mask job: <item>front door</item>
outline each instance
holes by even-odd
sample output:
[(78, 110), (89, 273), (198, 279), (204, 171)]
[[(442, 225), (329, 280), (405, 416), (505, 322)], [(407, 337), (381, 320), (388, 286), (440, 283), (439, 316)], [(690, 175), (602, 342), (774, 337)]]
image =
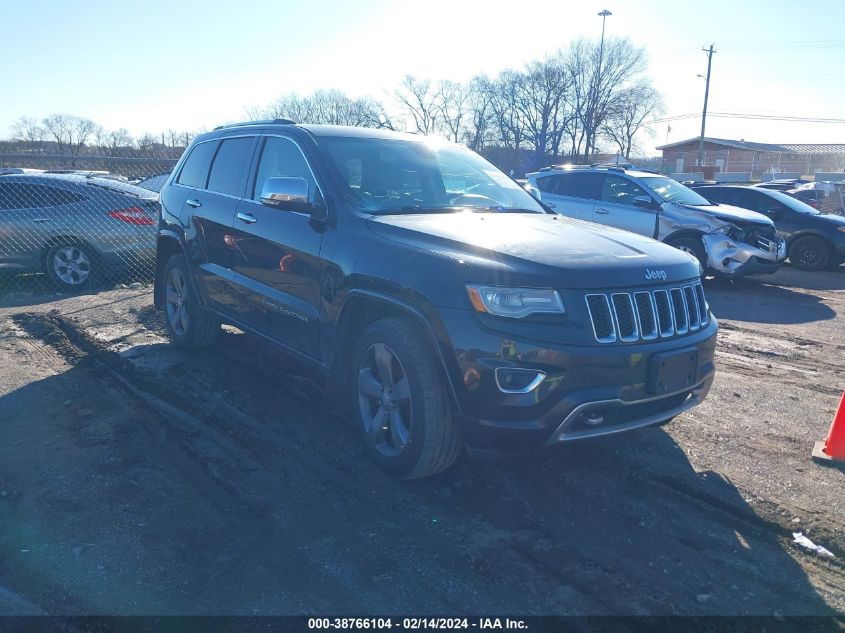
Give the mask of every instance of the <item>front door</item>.
[(319, 285), (321, 269), (319, 255), (323, 236), (313, 225), (308, 214), (264, 206), (260, 200), (262, 185), (270, 177), (304, 177), (309, 184), (309, 201), (316, 202), (322, 199), (315, 177), (298, 145), (290, 138), (279, 136), (265, 136), (255, 176), (247, 194), (237, 207), (233, 234), (238, 258), (233, 270), (233, 281), (246, 310), (243, 314), (244, 323), (288, 348), (315, 360), (320, 360), (319, 341), (320, 303)]
[(656, 208), (652, 207), (648, 208), (635, 205), (634, 200), (638, 197), (652, 198), (644, 189), (630, 179), (612, 174), (605, 174), (602, 185), (601, 198), (594, 206), (593, 221), (609, 225), (650, 237), (654, 237), (656, 226)]

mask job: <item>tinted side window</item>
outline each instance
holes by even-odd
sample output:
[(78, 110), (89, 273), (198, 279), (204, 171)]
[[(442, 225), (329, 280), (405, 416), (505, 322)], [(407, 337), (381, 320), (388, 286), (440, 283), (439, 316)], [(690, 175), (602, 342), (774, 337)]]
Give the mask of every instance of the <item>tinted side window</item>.
[(210, 164), (218, 145), (218, 141), (210, 141), (195, 145), (185, 162), (179, 175), (177, 182), (187, 186), (199, 188), (205, 188)]
[(706, 188), (697, 190), (697, 192), (709, 201), (716, 203), (727, 204), (732, 205), (737, 203), (732, 190), (728, 189), (715, 189)]
[(558, 176), (557, 194), (589, 199), (600, 199), (602, 175), (597, 173), (571, 173)]
[(22, 183), (1, 183), (0, 188), (0, 209), (22, 209), (55, 207), (85, 201), (86, 197), (69, 191), (45, 185)]
[(606, 202), (617, 204), (633, 205), (636, 197), (649, 195), (638, 185), (629, 179), (614, 175), (608, 174), (604, 176), (602, 190), (602, 200)]
[(254, 185), (253, 200), (260, 200), (262, 186), (267, 179), (273, 177), (300, 177), (307, 180), (309, 191), (309, 200), (313, 202), (317, 200), (317, 186), (313, 175), (299, 147), (291, 140), (280, 137), (267, 137), (262, 152)]
[(207, 188), (212, 191), (240, 197), (243, 193), (251, 162), (254, 147), (255, 137), (246, 137), (223, 140), (213, 162), (210, 172)]
[(765, 205), (765, 201), (772, 201), (764, 194), (744, 189), (732, 190), (731, 195), (724, 203), (731, 204), (746, 209), (754, 211), (761, 211), (765, 208), (774, 206), (774, 200), (772, 205)]
[(557, 193), (557, 189), (556, 184), (557, 177), (553, 176), (544, 176), (536, 179), (537, 188), (542, 192), (551, 193)]

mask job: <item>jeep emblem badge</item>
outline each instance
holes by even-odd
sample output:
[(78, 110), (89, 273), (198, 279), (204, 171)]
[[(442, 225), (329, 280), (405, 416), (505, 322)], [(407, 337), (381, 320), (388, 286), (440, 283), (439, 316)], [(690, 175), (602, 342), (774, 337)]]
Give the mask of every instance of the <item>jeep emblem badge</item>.
[(645, 269), (645, 278), (648, 280), (652, 280), (659, 279), (665, 281), (667, 278), (667, 274), (665, 270), (655, 270)]

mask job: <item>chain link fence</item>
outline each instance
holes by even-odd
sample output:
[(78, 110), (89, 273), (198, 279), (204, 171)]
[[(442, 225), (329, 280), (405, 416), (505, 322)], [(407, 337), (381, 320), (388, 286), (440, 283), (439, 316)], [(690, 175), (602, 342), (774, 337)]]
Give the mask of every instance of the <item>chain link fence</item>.
[(156, 233), (159, 211), (159, 191), (177, 162), (180, 152), (171, 151), (130, 157), (88, 155), (80, 156), (16, 153), (0, 154), (0, 299), (14, 293), (36, 294), (94, 292), (119, 285), (148, 284), (152, 282), (155, 268)]

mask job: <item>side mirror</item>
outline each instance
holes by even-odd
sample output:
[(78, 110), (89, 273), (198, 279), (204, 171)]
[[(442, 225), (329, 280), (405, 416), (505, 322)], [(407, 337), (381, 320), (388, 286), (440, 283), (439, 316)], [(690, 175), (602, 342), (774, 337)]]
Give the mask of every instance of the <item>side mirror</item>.
[(634, 206), (644, 208), (653, 209), (655, 205), (653, 199), (648, 196), (636, 196), (633, 200)]
[(309, 187), (306, 179), (299, 177), (270, 177), (263, 183), (261, 191), (261, 203), (266, 206), (278, 209), (310, 214), (314, 220), (325, 220), (326, 211), (325, 204), (309, 202)]
[(261, 201), (263, 205), (284, 210), (306, 211), (306, 207), (309, 205), (308, 196), (308, 183), (304, 178), (296, 177), (272, 177), (265, 180), (261, 190)]

